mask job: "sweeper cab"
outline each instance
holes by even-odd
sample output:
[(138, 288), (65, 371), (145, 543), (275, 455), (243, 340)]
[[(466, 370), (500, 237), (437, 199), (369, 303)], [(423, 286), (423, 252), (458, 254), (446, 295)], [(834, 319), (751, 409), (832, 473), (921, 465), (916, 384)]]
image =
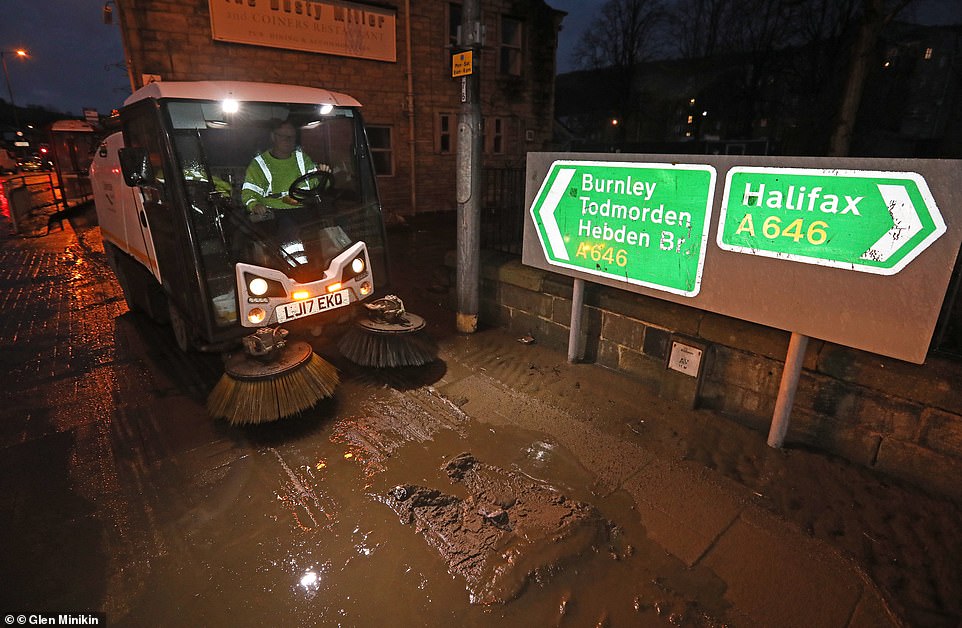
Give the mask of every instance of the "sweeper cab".
[[(261, 83), (211, 82), (153, 82), (129, 96), (119, 113), (118, 128), (97, 148), (91, 167), (93, 195), (108, 260), (117, 277), (128, 306), (171, 326), (179, 349), (225, 351), (244, 343), (249, 361), (234, 373), (238, 381), (274, 380), (305, 363), (304, 350), (278, 357), (287, 336), (275, 327), (281, 324), (321, 328), (333, 319), (346, 320), (352, 307), (373, 297), (387, 282), (386, 240), (373, 164), (358, 102), (347, 95), (316, 88)], [(277, 192), (286, 205), (267, 220), (250, 215), (242, 200), (246, 174), (253, 157), (271, 147), (271, 129), (284, 120), (296, 129), (298, 145), (317, 167), (297, 179), (290, 189)]]

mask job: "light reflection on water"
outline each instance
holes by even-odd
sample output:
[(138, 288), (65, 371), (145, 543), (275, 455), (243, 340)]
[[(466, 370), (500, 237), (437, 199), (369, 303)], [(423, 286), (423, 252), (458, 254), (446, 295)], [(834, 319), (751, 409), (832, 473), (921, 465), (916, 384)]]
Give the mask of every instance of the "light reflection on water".
[(544, 465), (550, 462), (551, 456), (556, 446), (555, 444), (540, 440), (532, 444), (524, 450), (528, 458), (537, 463)]
[(300, 579), (299, 584), (302, 589), (310, 594), (316, 593), (320, 585), (320, 578), (317, 572), (309, 569)]
[[(463, 431), (454, 429), (425, 430), (407, 438), (387, 430), (376, 431), (373, 419), (356, 416), (330, 424), (323, 437), (273, 453), (281, 465), (282, 489), (276, 493), (290, 527), (292, 552), (282, 568), (293, 594), (292, 608), (278, 608), (279, 616), (294, 614), (298, 623), (325, 625), (441, 625), (453, 621), (462, 626), (598, 625), (721, 626), (713, 617), (724, 617), (723, 588), (709, 577), (693, 574), (647, 539), (630, 499), (618, 493), (601, 499), (590, 490), (595, 480), (565, 448), (540, 435), (503, 427), (475, 426)], [(470, 604), (465, 581), (448, 573), (446, 564), (413, 526), (403, 525), (384, 500), (390, 489), (404, 482), (431, 487), (453, 495), (463, 491), (440, 470), (445, 462), (463, 451), (472, 451), (479, 459), (559, 488), (569, 498), (591, 503), (619, 527), (616, 548), (598, 547), (569, 563), (533, 578), (518, 599), (506, 604), (484, 607)], [(693, 601), (707, 595), (717, 600), (709, 610)]]

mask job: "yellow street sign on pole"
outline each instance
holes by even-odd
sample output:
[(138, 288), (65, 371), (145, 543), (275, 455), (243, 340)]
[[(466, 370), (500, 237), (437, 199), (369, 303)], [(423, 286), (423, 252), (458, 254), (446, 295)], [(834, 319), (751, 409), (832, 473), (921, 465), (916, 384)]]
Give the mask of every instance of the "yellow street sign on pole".
[(467, 51), (456, 53), (452, 55), (452, 77), (458, 77), (470, 75), (473, 73), (473, 50), (467, 50)]

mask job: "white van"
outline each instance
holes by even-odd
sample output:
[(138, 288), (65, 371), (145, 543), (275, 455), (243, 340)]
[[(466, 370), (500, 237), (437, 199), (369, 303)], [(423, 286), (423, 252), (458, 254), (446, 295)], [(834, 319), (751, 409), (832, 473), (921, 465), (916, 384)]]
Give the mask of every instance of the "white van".
[(0, 148), (0, 174), (4, 174), (9, 173), (14, 174), (19, 171), (18, 162), (6, 149)]

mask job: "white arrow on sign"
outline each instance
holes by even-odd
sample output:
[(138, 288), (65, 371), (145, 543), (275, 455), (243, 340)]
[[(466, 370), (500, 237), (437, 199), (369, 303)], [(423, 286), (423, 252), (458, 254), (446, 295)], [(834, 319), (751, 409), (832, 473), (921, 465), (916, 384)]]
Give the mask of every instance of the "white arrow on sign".
[(893, 227), (886, 233), (862, 255), (861, 259), (883, 262), (887, 261), (900, 247), (905, 241), (909, 239), (922, 229), (922, 223), (916, 212), (911, 200), (905, 187), (900, 185), (876, 184), (888, 208), (894, 223)]
[(549, 244), (555, 257), (564, 260), (570, 260), (556, 219), (554, 215), (556, 209), (576, 171), (575, 169), (560, 169), (539, 211), (539, 215), (548, 238)]

